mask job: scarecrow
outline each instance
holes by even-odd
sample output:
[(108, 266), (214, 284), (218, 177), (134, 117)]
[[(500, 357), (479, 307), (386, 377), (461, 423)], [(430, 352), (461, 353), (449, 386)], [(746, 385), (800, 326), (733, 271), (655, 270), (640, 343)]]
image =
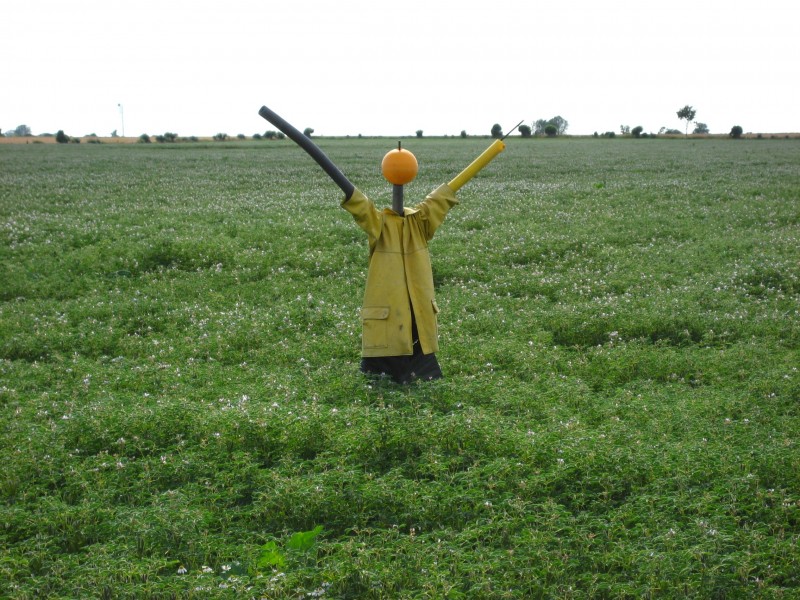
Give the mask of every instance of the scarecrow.
[(454, 179), (432, 191), (422, 202), (411, 208), (404, 206), (403, 185), (415, 179), (419, 166), (414, 155), (399, 145), (385, 155), (381, 164), (383, 176), (393, 185), (392, 207), (379, 210), (362, 192), (358, 190), (312, 141), (264, 105), (258, 113), (299, 145), (314, 159), (342, 190), (345, 197), (340, 205), (353, 216), (357, 224), (368, 236), (370, 258), (365, 292), (361, 310), (362, 328), (362, 373), (388, 375), (398, 383), (407, 383), (417, 379), (435, 379), (443, 376), (435, 354), (438, 350), (438, 307), (436, 303), (428, 244), (450, 209), (458, 203), (454, 193), (506, 147), (500, 138)]

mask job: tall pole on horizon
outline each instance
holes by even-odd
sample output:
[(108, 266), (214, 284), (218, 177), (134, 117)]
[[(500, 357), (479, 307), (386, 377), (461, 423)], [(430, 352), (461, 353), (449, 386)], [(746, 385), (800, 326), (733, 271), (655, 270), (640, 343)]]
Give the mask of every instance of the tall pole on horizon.
[(124, 118), (124, 114), (123, 105), (120, 103), (118, 103), (119, 111), (120, 111), (121, 125), (122, 135), (123, 139), (125, 137)]

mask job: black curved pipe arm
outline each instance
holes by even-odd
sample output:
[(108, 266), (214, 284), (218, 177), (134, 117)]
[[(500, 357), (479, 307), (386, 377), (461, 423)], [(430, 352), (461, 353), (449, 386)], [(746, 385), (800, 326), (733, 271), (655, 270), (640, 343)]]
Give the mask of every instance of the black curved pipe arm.
[(259, 115), (265, 119), (277, 128), (309, 154), (339, 187), (344, 192), (346, 200), (350, 198), (356, 188), (346, 177), (311, 139), (302, 133), (269, 108), (263, 105), (259, 111)]

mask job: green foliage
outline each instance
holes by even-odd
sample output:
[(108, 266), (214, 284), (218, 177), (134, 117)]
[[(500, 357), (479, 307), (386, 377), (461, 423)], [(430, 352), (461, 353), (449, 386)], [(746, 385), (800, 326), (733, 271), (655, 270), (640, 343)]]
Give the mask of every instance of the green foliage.
[(144, 133), (139, 136), (137, 143), (151, 143), (151, 139), (149, 135), (145, 133)]
[(544, 129), (544, 133), (549, 137), (554, 137), (556, 136), (558, 131), (556, 126), (552, 124), (547, 124)]
[(632, 134), (634, 138), (639, 138), (641, 135), (643, 131), (643, 127), (641, 126), (636, 126), (631, 130), (631, 134)]
[(532, 136), (532, 131), (531, 127), (525, 124), (521, 125), (520, 125), (518, 129), (522, 137), (526, 138)]
[(677, 115), (679, 119), (686, 121), (686, 134), (688, 137), (688, 127), (689, 123), (693, 121), (696, 115), (696, 111), (691, 105), (686, 105), (677, 111)]
[(165, 132), (163, 135), (165, 141), (170, 143), (175, 142), (178, 137), (178, 134), (173, 132)]
[(55, 141), (60, 144), (69, 143), (70, 139), (70, 137), (65, 134), (63, 130), (58, 130), (55, 136)]
[(422, 138), (423, 136), (423, 130), (420, 129), (416, 131), (416, 137), (418, 138)]
[[(430, 245), (439, 306), (441, 381), (403, 387), (359, 374), (359, 309), (369, 242), (339, 205), (338, 190), (304, 153), (278, 143), (76, 146), (1, 146), (0, 232), (0, 445), (4, 450), (0, 482), (0, 598), (491, 598), (790, 597), (798, 587), (800, 524), (800, 264), (798, 139), (735, 144), (713, 138), (694, 145), (667, 138), (648, 144), (609, 140), (597, 137), (515, 145), (468, 183)], [(392, 195), (378, 169), (386, 139), (323, 139), (325, 152), (382, 208)], [(421, 171), (405, 194), (420, 199), (486, 149), (486, 139), (417, 141)]]
[(286, 560), (284, 554), (279, 548), (276, 542), (271, 541), (261, 546), (259, 555), (257, 560), (256, 565), (259, 570), (263, 570), (275, 568), (281, 569), (285, 566)]
[(308, 127), (304, 129), (303, 133), (305, 136), (310, 138), (314, 132), (314, 129), (309, 127)]
[(214, 141), (224, 142), (228, 139), (228, 135), (225, 133), (220, 132), (214, 135), (213, 138)]
[(323, 526), (316, 526), (313, 530), (302, 532), (297, 532), (291, 536), (286, 545), (287, 549), (299, 552), (308, 552), (316, 543), (316, 539), (323, 531)]
[(549, 124), (555, 127), (556, 135), (561, 135), (565, 133), (568, 127), (568, 121), (559, 115), (550, 119), (540, 119), (534, 122), (533, 133), (537, 135), (547, 134), (547, 128)]
[(549, 123), (555, 126), (557, 131), (557, 135), (561, 135), (565, 134), (567, 130), (569, 125), (567, 120), (560, 116), (556, 116), (550, 119)]
[(709, 133), (709, 129), (707, 124), (699, 122), (695, 122), (695, 127), (693, 131), (693, 134), (707, 134)]
[(741, 137), (743, 133), (743, 129), (740, 125), (737, 125), (733, 126), (730, 132), (730, 137), (737, 139), (741, 138)]
[(491, 137), (495, 139), (497, 139), (502, 138), (503, 134), (502, 128), (500, 124), (496, 123), (492, 126), (491, 131)]

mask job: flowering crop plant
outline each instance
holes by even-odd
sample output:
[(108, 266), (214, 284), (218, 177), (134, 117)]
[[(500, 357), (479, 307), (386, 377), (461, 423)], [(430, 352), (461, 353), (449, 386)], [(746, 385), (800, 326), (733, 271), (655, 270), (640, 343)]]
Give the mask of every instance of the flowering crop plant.
[[(340, 205), (340, 191), (288, 140), (128, 145), (0, 145), (0, 436), (4, 465), (0, 473), (0, 596), (6, 598), (485, 598), (796, 597), (800, 580), (800, 140), (509, 138), (506, 152), (465, 186), (430, 247), (438, 305), (442, 380), (403, 386), (361, 375), (359, 310), (369, 256), (366, 240)], [(403, 141), (419, 160), (419, 176), (404, 189), (407, 206), (452, 176), (485, 148), (486, 139), (428, 138)], [(397, 140), (316, 138), (316, 142), (377, 205), (391, 205), (391, 189), (379, 174), (380, 159)]]

